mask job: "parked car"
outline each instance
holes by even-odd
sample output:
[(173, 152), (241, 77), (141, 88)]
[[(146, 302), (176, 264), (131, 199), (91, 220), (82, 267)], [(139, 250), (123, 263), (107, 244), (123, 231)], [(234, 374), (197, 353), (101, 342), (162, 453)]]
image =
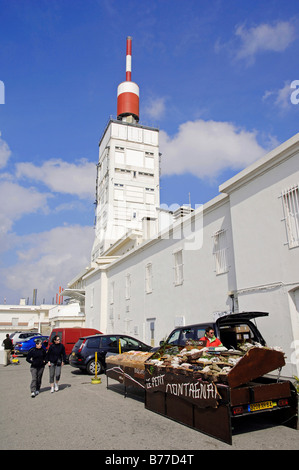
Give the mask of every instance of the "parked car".
[(60, 338), (61, 342), (65, 347), (67, 360), (68, 360), (74, 346), (80, 337), (98, 334), (102, 334), (99, 330), (91, 328), (74, 327), (72, 328), (54, 328), (51, 333), (49, 338), (48, 347), (53, 343), (53, 339), (57, 334)]
[(34, 336), (41, 336), (41, 334), (33, 331), (16, 331), (10, 335), (10, 339), (12, 340), (14, 346), (17, 342), (18, 342)]
[(125, 335), (104, 335), (96, 335), (83, 337), (78, 340), (74, 347), (69, 361), (71, 366), (78, 368), (85, 371), (91, 375), (95, 375), (95, 352), (97, 352), (97, 372), (100, 373), (104, 372), (106, 365), (105, 358), (107, 354), (118, 354), (119, 351), (124, 352), (133, 350), (140, 351), (150, 351), (152, 348), (146, 344), (132, 337)]
[(14, 348), (15, 352), (15, 353), (20, 354), (27, 355), (30, 350), (31, 349), (35, 347), (35, 344), (36, 340), (42, 340), (42, 347), (46, 350), (48, 340), (49, 336), (43, 336), (39, 334), (32, 337), (26, 338), (21, 342), (16, 343)]
[(185, 346), (187, 340), (196, 341), (205, 336), (205, 330), (209, 325), (215, 330), (215, 336), (219, 338), (224, 346), (229, 349), (233, 348), (237, 349), (237, 344), (246, 341), (259, 343), (264, 347), (266, 343), (259, 330), (251, 320), (260, 317), (268, 316), (270, 314), (266, 312), (243, 312), (241, 313), (234, 313), (222, 316), (215, 321), (195, 324), (176, 328), (170, 334), (165, 342), (161, 340), (160, 345), (165, 344)]

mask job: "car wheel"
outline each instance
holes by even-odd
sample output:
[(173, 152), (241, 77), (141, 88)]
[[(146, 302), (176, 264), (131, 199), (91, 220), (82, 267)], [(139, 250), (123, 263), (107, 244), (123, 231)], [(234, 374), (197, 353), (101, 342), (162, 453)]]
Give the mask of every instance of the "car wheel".
[[(86, 368), (89, 375), (95, 375), (95, 359), (93, 359), (89, 361)], [(101, 362), (97, 361), (97, 374), (99, 374), (103, 372), (103, 366)]]

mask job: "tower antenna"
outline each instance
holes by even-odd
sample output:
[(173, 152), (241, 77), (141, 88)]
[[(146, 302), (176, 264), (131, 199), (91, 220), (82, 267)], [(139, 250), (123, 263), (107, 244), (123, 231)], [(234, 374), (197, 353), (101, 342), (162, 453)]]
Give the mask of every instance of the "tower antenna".
[(139, 122), (139, 87), (136, 83), (131, 81), (132, 67), (132, 37), (128, 35), (126, 43), (126, 81), (119, 84), (117, 91), (117, 119), (129, 122)]

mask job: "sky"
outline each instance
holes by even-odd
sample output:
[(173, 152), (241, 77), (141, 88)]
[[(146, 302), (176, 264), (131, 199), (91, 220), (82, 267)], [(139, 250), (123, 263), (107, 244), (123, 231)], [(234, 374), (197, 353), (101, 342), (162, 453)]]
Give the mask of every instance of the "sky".
[(0, 0), (0, 291), (0, 303), (18, 304), (21, 297), (32, 303), (33, 290), (37, 288), (37, 303), (52, 303), (58, 291), (88, 266), (94, 237), (95, 183), (99, 141), (110, 117), (116, 117), (117, 85), (125, 79), (126, 36), (132, 36), (132, 79), (140, 86), (140, 124), (158, 127), (162, 157), (160, 201), (162, 205), (203, 204), (218, 195), (219, 185), (298, 132), (299, 114), (299, 0), (209, 0)]

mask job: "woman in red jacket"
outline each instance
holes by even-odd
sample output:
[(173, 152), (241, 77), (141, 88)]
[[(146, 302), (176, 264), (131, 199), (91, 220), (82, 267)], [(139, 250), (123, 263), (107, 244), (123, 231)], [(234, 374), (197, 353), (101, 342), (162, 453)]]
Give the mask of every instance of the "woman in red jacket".
[(211, 327), (207, 327), (205, 331), (205, 336), (199, 339), (202, 341), (206, 341), (207, 342), (206, 346), (209, 347), (222, 347), (223, 345), (222, 343), (215, 335), (214, 329)]

